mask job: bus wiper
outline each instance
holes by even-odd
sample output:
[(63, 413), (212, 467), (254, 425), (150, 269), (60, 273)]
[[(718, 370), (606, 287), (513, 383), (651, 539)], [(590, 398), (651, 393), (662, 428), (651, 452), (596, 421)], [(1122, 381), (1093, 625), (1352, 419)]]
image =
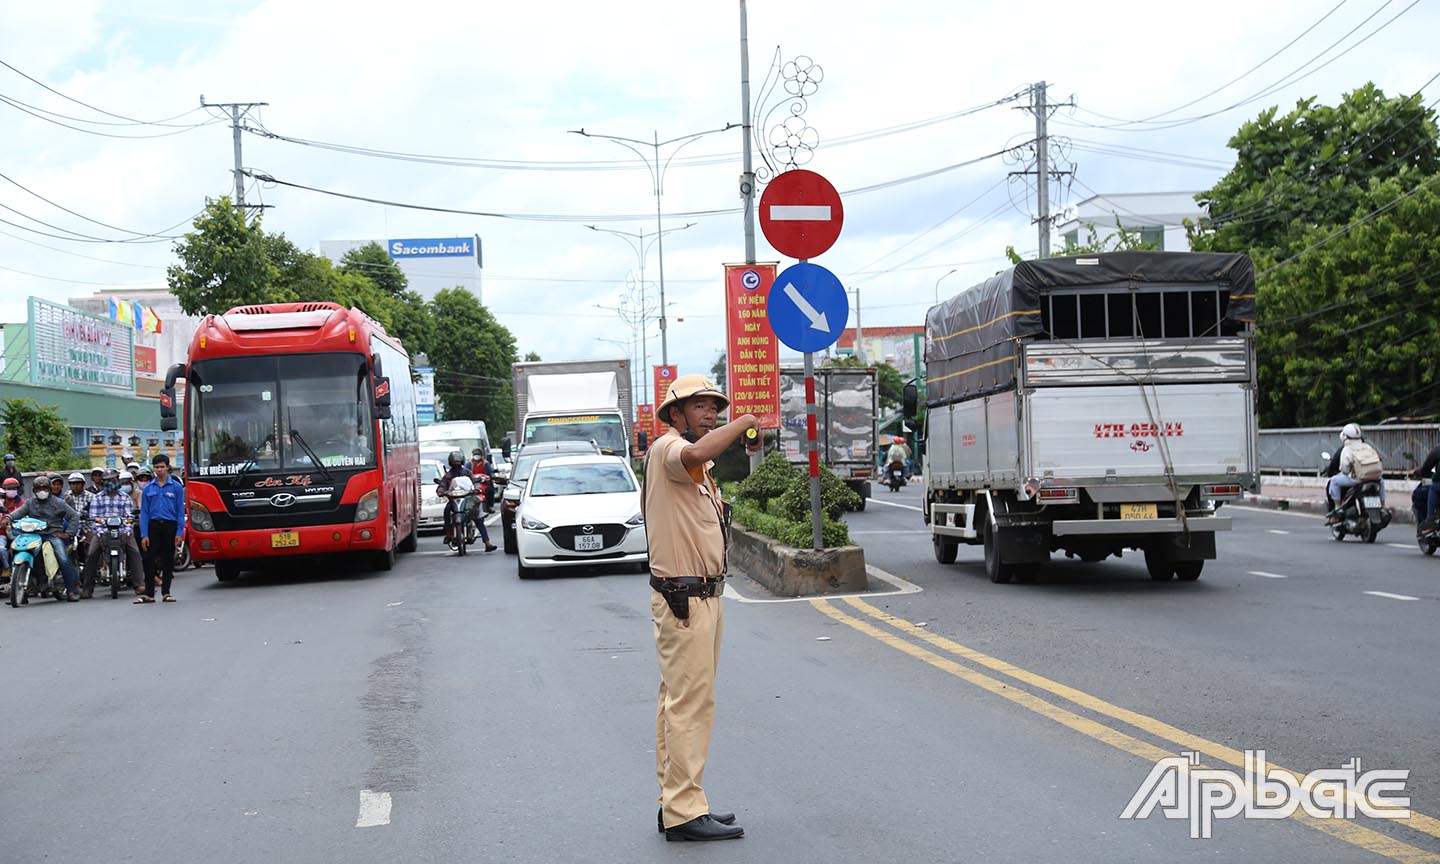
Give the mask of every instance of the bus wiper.
[[(237, 485), (248, 473), (261, 471), (261, 467), (252, 456), (248, 460), (246, 465), (237, 471), (233, 478), (231, 484), (232, 488)], [(252, 453), (257, 452), (268, 444), (273, 444), (275, 435), (271, 434), (262, 441), (259, 446), (251, 448)]]
[(327, 467), (324, 465), (316, 454), (306, 442), (298, 431), (292, 428), (290, 431), (290, 438), (301, 447), (327, 481), (333, 480), (333, 476)]

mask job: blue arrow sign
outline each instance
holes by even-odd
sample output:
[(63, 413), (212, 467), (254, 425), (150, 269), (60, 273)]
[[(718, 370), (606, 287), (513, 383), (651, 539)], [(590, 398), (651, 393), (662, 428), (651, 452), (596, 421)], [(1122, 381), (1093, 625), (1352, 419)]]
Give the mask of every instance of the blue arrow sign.
[(791, 349), (806, 353), (822, 351), (838, 340), (848, 320), (848, 298), (838, 277), (823, 266), (801, 261), (781, 272), (771, 287), (766, 307), (771, 326), (779, 340)]

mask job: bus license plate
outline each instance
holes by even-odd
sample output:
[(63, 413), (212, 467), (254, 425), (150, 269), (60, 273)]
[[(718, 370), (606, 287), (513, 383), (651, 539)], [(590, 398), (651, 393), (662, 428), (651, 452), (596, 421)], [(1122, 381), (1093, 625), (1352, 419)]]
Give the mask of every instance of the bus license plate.
[(287, 548), (298, 547), (300, 544), (300, 537), (298, 533), (294, 532), (281, 532), (272, 534), (272, 548)]
[(600, 551), (603, 547), (603, 538), (598, 535), (576, 535), (574, 542), (574, 547), (576, 551)]
[(1378, 510), (1382, 507), (1382, 502), (1380, 498), (1371, 496), (1366, 496), (1364, 499), (1364, 505), (1367, 509)]
[(1157, 505), (1153, 503), (1121, 503), (1120, 508), (1120, 519), (1125, 520), (1148, 519), (1157, 518)]

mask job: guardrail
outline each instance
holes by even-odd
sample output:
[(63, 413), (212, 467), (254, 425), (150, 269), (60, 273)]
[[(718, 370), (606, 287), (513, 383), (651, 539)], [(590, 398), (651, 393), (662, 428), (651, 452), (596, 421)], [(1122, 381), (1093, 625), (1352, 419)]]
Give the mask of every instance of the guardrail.
[[(1290, 429), (1259, 430), (1261, 470), (1267, 473), (1318, 474), (1327, 462), (1321, 454), (1328, 452), (1333, 453), (1340, 445), (1340, 427), (1313, 427)], [(1381, 426), (1364, 427), (1365, 438), (1380, 454), (1387, 476), (1404, 477), (1419, 464), (1432, 449), (1440, 444), (1440, 424), (1398, 424)]]

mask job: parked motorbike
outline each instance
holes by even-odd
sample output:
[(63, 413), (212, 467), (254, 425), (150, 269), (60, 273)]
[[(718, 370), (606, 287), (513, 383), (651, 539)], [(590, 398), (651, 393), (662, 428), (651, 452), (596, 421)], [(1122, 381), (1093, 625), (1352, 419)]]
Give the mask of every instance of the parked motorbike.
[(886, 483), (892, 491), (898, 491), (906, 485), (904, 473), (905, 469), (903, 462), (895, 461), (888, 465), (886, 473)]
[(106, 517), (102, 535), (102, 541), (106, 564), (96, 580), (102, 584), (108, 584), (111, 598), (118, 598), (121, 586), (129, 583), (130, 578), (128, 572), (125, 553), (128, 540), (131, 535), (130, 521), (117, 516)]
[(468, 477), (460, 476), (452, 480), (446, 494), (450, 502), (451, 514), (451, 528), (448, 544), (460, 557), (466, 555), (467, 547), (475, 544), (480, 539), (474, 520), (484, 517), (479, 512), (482, 506), (475, 485)]
[(1365, 481), (1346, 491), (1337, 512), (1338, 519), (1329, 525), (1333, 538), (1338, 541), (1353, 534), (1366, 543), (1373, 543), (1378, 535), (1391, 521), (1393, 515), (1382, 505), (1380, 481)]
[[(30, 594), (52, 593), (57, 599), (65, 599), (65, 590), (58, 559), (50, 545), (41, 533), (48, 527), (45, 520), (27, 516), (14, 523), (15, 535), (11, 545), (12, 553), (11, 581), (9, 603), (14, 608), (28, 603)], [(36, 556), (41, 558), (39, 576), (36, 575)]]

